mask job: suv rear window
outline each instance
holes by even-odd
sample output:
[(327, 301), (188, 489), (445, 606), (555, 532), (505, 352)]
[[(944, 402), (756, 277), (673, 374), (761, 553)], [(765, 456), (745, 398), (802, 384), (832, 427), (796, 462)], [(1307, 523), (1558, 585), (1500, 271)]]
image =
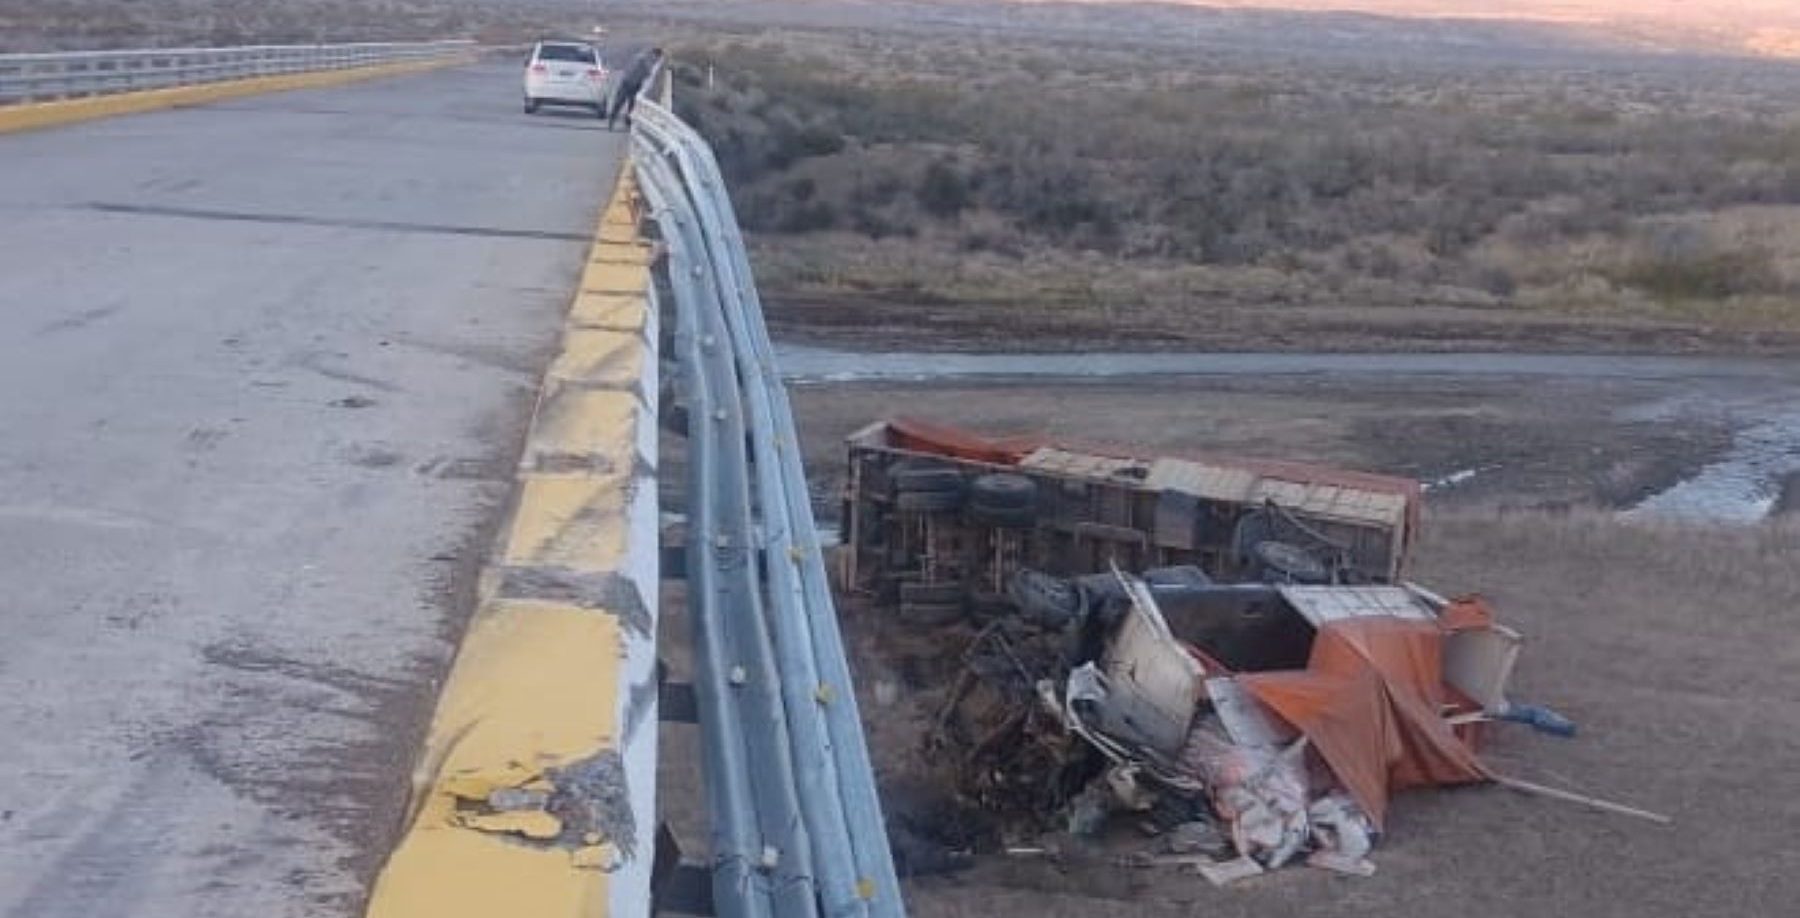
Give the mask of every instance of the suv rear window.
[(593, 64), (596, 60), (592, 49), (585, 46), (562, 44), (545, 44), (540, 46), (538, 54), (538, 60), (574, 62)]

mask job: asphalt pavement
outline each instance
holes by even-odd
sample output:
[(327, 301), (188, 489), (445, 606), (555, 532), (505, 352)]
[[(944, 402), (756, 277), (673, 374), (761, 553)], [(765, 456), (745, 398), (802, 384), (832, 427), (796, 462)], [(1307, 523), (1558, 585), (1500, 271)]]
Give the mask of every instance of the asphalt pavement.
[(0, 917), (18, 918), (352, 915), (398, 826), (413, 753), (473, 594), (472, 578), (503, 508), (524, 425), (624, 144), (590, 113), (522, 114), (516, 62), (503, 61), (323, 90), (277, 94), (0, 138), (0, 730)]

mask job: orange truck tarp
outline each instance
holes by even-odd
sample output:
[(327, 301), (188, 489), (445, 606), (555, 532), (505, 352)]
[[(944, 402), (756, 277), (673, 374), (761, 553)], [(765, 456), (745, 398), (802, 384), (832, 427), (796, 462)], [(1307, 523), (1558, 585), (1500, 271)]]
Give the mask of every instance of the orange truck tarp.
[(1318, 631), (1306, 670), (1239, 675), (1240, 684), (1283, 719), (1303, 733), (1378, 829), (1383, 827), (1390, 793), (1408, 788), (1483, 782), (1492, 777), (1470, 748), (1455, 736), (1439, 712), (1446, 695), (1442, 674), (1443, 631), (1435, 624), (1390, 617), (1364, 617), (1329, 622)]
[(1027, 455), (1048, 444), (1047, 438), (1032, 436), (988, 437), (948, 425), (904, 417), (888, 420), (889, 445), (899, 449), (936, 454), (995, 465), (1018, 465)]

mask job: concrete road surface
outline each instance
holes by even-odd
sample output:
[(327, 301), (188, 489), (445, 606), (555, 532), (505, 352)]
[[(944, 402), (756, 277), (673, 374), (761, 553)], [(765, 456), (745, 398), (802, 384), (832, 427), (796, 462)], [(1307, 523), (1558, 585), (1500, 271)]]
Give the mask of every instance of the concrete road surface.
[(517, 64), (497, 62), (328, 90), (282, 94), (0, 138), (0, 776), (0, 917), (14, 918), (317, 916), (354, 913), (397, 825), (413, 753), (469, 602), (470, 578), (501, 510), (524, 422), (624, 144), (590, 114), (521, 114)]

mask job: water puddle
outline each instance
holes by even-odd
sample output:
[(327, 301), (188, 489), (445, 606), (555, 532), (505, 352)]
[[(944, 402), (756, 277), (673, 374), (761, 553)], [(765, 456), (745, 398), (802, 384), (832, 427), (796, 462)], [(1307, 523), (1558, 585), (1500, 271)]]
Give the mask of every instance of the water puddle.
[(1496, 465), (1474, 468), (1463, 469), (1423, 483), (1422, 487), (1428, 493), (1451, 489), (1468, 482), (1485, 473), (1497, 470), (1501, 467)]
[(1769, 518), (1781, 500), (1785, 481), (1800, 472), (1800, 412), (1790, 412), (1750, 424), (1735, 434), (1732, 446), (1721, 459), (1703, 468), (1699, 473), (1647, 499), (1628, 511), (1629, 515), (1649, 514), (1657, 516), (1720, 522), (1751, 523)]
[(986, 353), (857, 352), (788, 344), (776, 346), (782, 373), (791, 383), (904, 382), (967, 379), (1048, 378), (1107, 380), (1137, 377), (1323, 375), (1331, 374), (1565, 377), (1658, 380), (1717, 378), (1800, 381), (1800, 372), (1791, 361), (1690, 357), (1502, 354), (1368, 354), (1119, 352), (1028, 354)]

